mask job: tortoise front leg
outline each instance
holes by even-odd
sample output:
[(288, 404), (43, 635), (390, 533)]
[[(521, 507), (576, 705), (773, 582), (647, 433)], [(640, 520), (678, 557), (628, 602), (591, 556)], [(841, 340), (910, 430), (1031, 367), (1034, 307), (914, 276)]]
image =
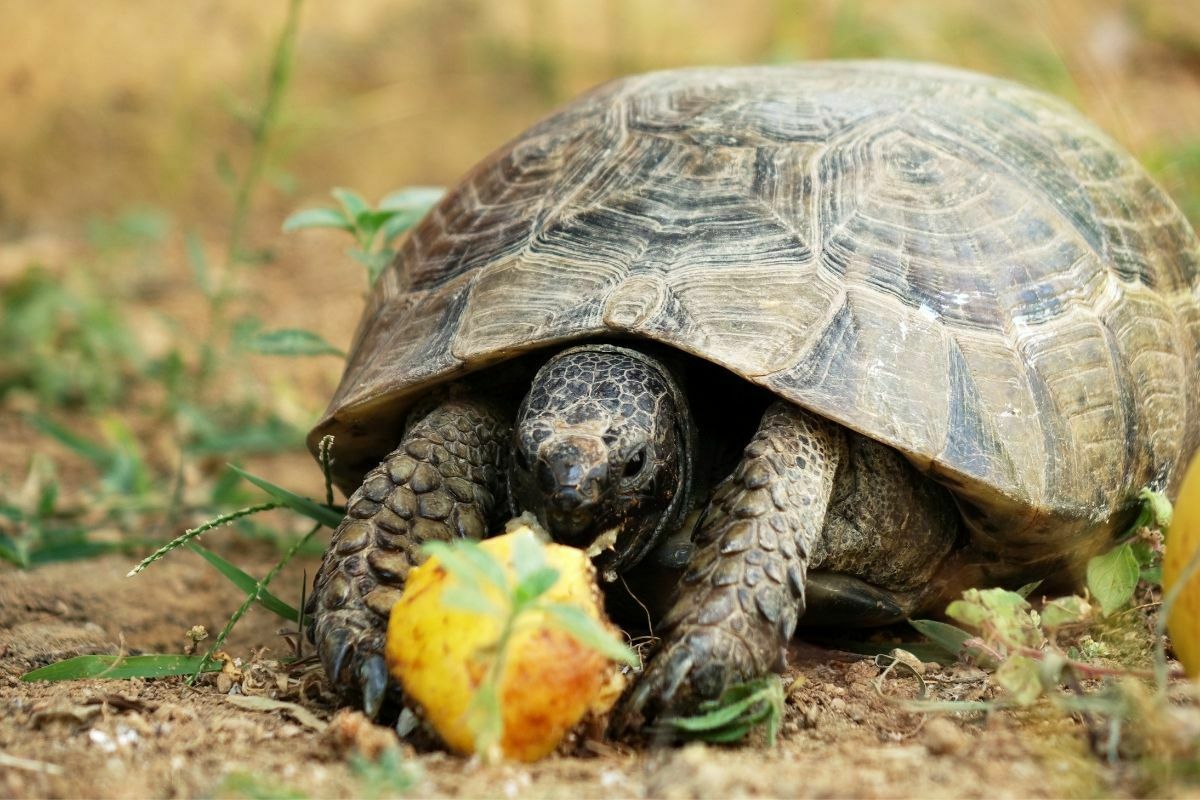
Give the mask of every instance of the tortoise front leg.
[(782, 668), (786, 646), (804, 609), (806, 572), (814, 544), (822, 530), (836, 471), (846, 451), (845, 437), (838, 427), (781, 401), (770, 405), (734, 474), (718, 486), (694, 537), (696, 548), (672, 606), (660, 626), (661, 644), (614, 720), (620, 730), (669, 710), (684, 709), (700, 700), (718, 697), (727, 687)]
[(493, 525), (496, 510), (503, 510), (504, 457), (512, 422), (496, 407), (479, 399), (456, 397), (442, 402), (409, 429), (399, 447), (371, 472), (347, 503), (347, 516), (334, 534), (314, 582), (314, 591), (305, 610), (313, 618), (308, 630), (330, 680), (339, 688), (361, 696), (364, 711), (373, 718), (379, 711), (387, 685), (387, 671), (383, 654), (388, 613), (399, 597), (409, 570), (424, 560), (420, 548), (425, 541), (459, 538), (482, 539)]

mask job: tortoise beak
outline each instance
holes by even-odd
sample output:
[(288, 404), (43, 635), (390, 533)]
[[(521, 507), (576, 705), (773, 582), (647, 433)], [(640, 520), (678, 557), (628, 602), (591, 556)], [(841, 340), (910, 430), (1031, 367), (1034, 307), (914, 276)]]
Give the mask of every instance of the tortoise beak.
[(542, 452), (537, 471), (537, 479), (546, 498), (546, 520), (551, 536), (557, 541), (575, 546), (585, 546), (605, 491), (607, 480), (607, 447), (596, 437), (570, 436), (553, 443)]

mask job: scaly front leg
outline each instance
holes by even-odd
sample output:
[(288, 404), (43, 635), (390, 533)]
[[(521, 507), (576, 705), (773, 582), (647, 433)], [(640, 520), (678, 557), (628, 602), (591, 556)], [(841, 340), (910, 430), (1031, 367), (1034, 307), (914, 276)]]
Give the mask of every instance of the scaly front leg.
[(332, 683), (361, 697), (364, 710), (372, 718), (378, 713), (387, 687), (387, 672), (383, 652), (388, 613), (402, 591), (409, 570), (423, 560), (420, 548), (425, 541), (461, 538), (482, 539), (494, 525), (496, 511), (502, 511), (504, 458), (511, 430), (509, 418), (496, 407), (482, 400), (458, 397), (444, 401), (411, 427), (398, 448), (366, 476), (363, 485), (349, 500), (346, 517), (333, 536), (314, 582), (314, 591), (305, 610), (313, 619), (308, 631)]
[(844, 435), (839, 427), (790, 405), (777, 401), (765, 412), (759, 428), (734, 473), (717, 488), (694, 537), (696, 549), (671, 608), (660, 626), (661, 645), (615, 717), (616, 728), (626, 729), (666, 711), (685, 710), (700, 700), (718, 697), (727, 687), (782, 668), (787, 644), (804, 609), (806, 572), (813, 546), (823, 526), (837, 468), (846, 449)]

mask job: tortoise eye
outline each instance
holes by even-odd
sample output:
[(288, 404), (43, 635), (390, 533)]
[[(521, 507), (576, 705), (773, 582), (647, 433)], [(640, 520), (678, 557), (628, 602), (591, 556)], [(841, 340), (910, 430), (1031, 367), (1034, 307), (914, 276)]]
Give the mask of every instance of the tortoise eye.
[(623, 477), (627, 479), (635, 477), (641, 472), (644, 467), (646, 462), (645, 447), (640, 447), (629, 458), (626, 462), (623, 472)]

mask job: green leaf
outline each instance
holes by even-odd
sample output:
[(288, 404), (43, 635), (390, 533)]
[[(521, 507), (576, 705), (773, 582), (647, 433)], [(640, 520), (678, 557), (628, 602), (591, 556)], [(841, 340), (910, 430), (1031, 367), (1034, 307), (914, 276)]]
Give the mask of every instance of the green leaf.
[(399, 212), (383, 210), (365, 211), (356, 218), (355, 223), (364, 242), (369, 240), (380, 228), (396, 216)]
[(1139, 493), (1139, 499), (1144, 503), (1144, 508), (1148, 510), (1148, 523), (1164, 531), (1169, 528), (1173, 517), (1173, 508), (1171, 502), (1164, 493), (1147, 488), (1143, 488)]
[(1067, 596), (1054, 599), (1046, 603), (1041, 612), (1041, 619), (1043, 627), (1050, 630), (1080, 622), (1091, 614), (1091, 607), (1083, 598), (1076, 596)]
[(552, 567), (546, 566), (535, 570), (519, 582), (514, 590), (514, 603), (520, 606), (530, 603), (543, 595), (558, 581), (560, 572)]
[(1139, 578), (1140, 568), (1131, 546), (1128, 542), (1114, 548), (1107, 553), (1092, 558), (1088, 561), (1086, 572), (1088, 588), (1100, 603), (1103, 613), (1107, 616), (1127, 604), (1133, 595)]
[(310, 208), (292, 214), (283, 222), (282, 231), (287, 232), (310, 228), (331, 228), (343, 230), (350, 232), (354, 230), (353, 224), (338, 210), (327, 208)]
[(332, 194), (342, 207), (346, 216), (353, 224), (356, 229), (359, 225), (358, 221), (360, 216), (371, 211), (369, 204), (355, 191), (340, 187), (332, 190)]
[(389, 211), (393, 214), (382, 226), (381, 240), (384, 245), (390, 244), (393, 240), (417, 223), (444, 194), (443, 189), (430, 187), (414, 187), (387, 195), (380, 203), (380, 209)]
[[(24, 682), (103, 679), (155, 678), (195, 673), (201, 667), (204, 657), (178, 654), (128, 656), (92, 655), (80, 656), (55, 663), (29, 672), (20, 677)], [(219, 671), (222, 664), (218, 661), (205, 665), (203, 671)]]
[(545, 546), (531, 530), (523, 530), (513, 536), (510, 560), (510, 565), (519, 582), (524, 581), (527, 577), (543, 568), (546, 562)]
[(973, 627), (980, 627), (990, 616), (990, 611), (982, 603), (961, 599), (952, 602), (947, 606), (946, 615), (960, 622)]
[(1006, 690), (1019, 705), (1026, 706), (1032, 704), (1041, 695), (1043, 688), (1039, 673), (1038, 661), (1022, 655), (1012, 655), (995, 672), (994, 677), (998, 684)]
[[(240, 569), (211, 551), (193, 542), (188, 542), (186, 546), (206, 560), (245, 594), (253, 592), (257, 585), (257, 580)], [(284, 619), (295, 622), (299, 622), (300, 616), (298, 610), (263, 588), (259, 594), (258, 601), (260, 605)]]
[(774, 745), (783, 711), (785, 699), (781, 681), (777, 675), (769, 675), (760, 679), (732, 687), (724, 692), (719, 700), (702, 702), (693, 715), (668, 717), (662, 720), (662, 727), (670, 729), (686, 738), (718, 743), (727, 743), (741, 740), (756, 726), (766, 723), (768, 744)]
[(1028, 599), (1031, 594), (1040, 586), (1043, 581), (1039, 580), (1024, 585), (1017, 589), (1015, 593), (1021, 597), (1021, 598)]
[(577, 606), (561, 603), (545, 603), (536, 607), (547, 614), (548, 619), (585, 646), (598, 652), (611, 660), (634, 667), (638, 666), (640, 662), (636, 653), (599, 622)]
[(29, 564), (35, 566), (64, 561), (82, 560), (110, 553), (126, 553), (145, 547), (153, 547), (159, 543), (155, 541), (136, 539), (126, 539), (115, 541), (103, 541), (87, 540), (85, 531), (79, 528), (77, 537), (54, 543), (43, 543), (31, 550), (29, 554)]
[(451, 543), (434, 541), (426, 542), (421, 548), (430, 557), (437, 557), (449, 573), (456, 578), (467, 583), (489, 583), (503, 594), (508, 595), (510, 589), (508, 579), (503, 567), (495, 558), (475, 542), (466, 540), (457, 540)]
[[(921, 619), (913, 620), (907, 620), (911, 626), (947, 653), (956, 658), (963, 654), (965, 649), (965, 643), (973, 637), (971, 633), (955, 626), (933, 620)], [(905, 645), (901, 645), (905, 649), (910, 649)]]
[(503, 735), (503, 718), (497, 689), (492, 681), (485, 681), (476, 691), (471, 700), (467, 710), (469, 727), (474, 732), (476, 751), (486, 761), (490, 760)]
[[(752, 705), (761, 699), (755, 694), (724, 698), (710, 710), (690, 716), (672, 717), (665, 720), (672, 726), (682, 731), (696, 732), (719, 729), (735, 721)], [(702, 709), (710, 704), (701, 704)]]
[(345, 353), (332, 345), (314, 332), (303, 329), (278, 329), (266, 331), (257, 331), (247, 336), (244, 341), (244, 347), (253, 352), (266, 355), (299, 356), (334, 355), (345, 357)]
[(25, 568), (29, 566), (29, 559), (23, 548), (6, 535), (0, 532), (0, 558), (13, 564), (18, 567)]
[(382, 210), (397, 211), (426, 210), (439, 201), (446, 192), (442, 187), (414, 186), (388, 193), (378, 204), (378, 208)]
[(480, 590), (475, 585), (461, 581), (456, 581), (444, 589), (441, 595), (441, 601), (444, 606), (471, 613), (488, 616), (504, 617), (505, 610), (492, 601)]
[(103, 472), (107, 472), (118, 458), (117, 454), (111, 449), (101, 444), (74, 433), (45, 416), (36, 413), (29, 418), (30, 424), (40, 432), (50, 437), (90, 462)]
[(304, 497), (295, 494), (264, 479), (249, 473), (230, 463), (229, 468), (251, 483), (265, 491), (282, 505), (331, 529), (336, 529), (341, 523), (344, 515), (338, 511)]

